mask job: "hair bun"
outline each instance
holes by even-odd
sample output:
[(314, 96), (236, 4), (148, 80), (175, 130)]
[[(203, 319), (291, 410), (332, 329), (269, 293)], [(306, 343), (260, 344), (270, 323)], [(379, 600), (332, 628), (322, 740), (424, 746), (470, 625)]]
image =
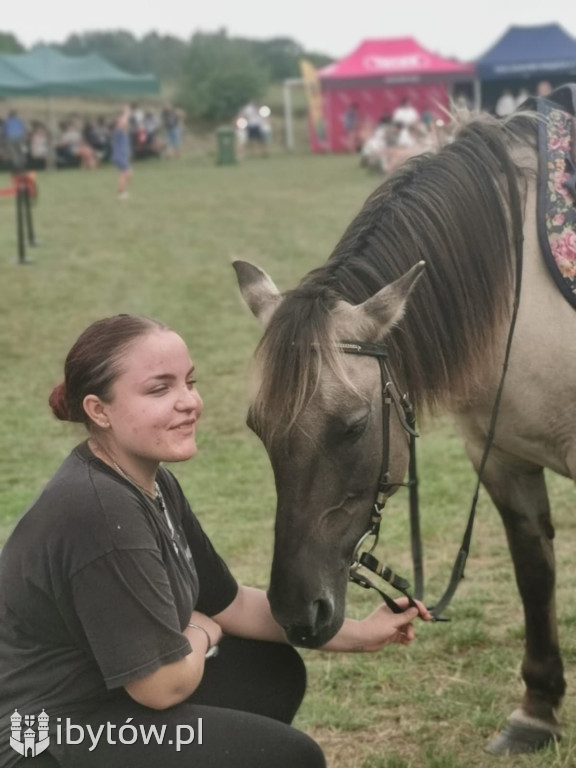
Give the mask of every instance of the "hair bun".
[(70, 413), (67, 402), (66, 389), (65, 383), (61, 381), (53, 390), (49, 398), (49, 404), (56, 418), (63, 421), (70, 421)]

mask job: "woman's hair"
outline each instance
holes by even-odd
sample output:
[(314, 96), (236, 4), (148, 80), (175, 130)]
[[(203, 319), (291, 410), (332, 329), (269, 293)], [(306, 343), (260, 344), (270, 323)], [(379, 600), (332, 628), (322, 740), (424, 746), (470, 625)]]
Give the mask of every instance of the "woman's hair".
[(122, 372), (121, 359), (128, 346), (137, 339), (155, 330), (168, 330), (168, 326), (150, 318), (122, 314), (98, 321), (89, 326), (79, 337), (67, 355), (64, 368), (65, 380), (54, 388), (49, 398), (49, 404), (55, 416), (61, 420), (82, 423), (88, 426), (92, 423), (83, 406), (84, 398), (88, 395), (95, 395), (105, 402), (109, 401), (111, 388), (114, 382)]

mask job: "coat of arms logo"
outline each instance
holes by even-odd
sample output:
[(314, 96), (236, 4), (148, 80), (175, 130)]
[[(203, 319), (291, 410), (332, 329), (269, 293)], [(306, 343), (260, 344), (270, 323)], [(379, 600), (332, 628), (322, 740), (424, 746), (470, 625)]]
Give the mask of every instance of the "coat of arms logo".
[[(16, 709), (14, 713), (11, 717), (11, 730), (10, 745), (21, 755), (25, 757), (33, 757), (41, 753), (46, 750), (50, 743), (49, 728), (49, 717), (43, 709), (37, 718), (33, 715), (20, 715)], [(34, 729), (35, 722), (37, 725), (36, 729)]]

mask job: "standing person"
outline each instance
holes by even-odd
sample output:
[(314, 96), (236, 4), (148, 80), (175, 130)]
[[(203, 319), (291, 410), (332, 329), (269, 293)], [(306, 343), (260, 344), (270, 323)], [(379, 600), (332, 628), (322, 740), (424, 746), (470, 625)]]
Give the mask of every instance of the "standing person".
[(343, 117), (343, 120), (346, 137), (347, 150), (352, 153), (360, 150), (361, 144), (359, 137), (359, 107), (358, 103), (354, 102), (347, 107)]
[[(0, 767), (24, 767), (14, 744), (22, 746), (21, 719), (33, 715), (75, 727), (73, 743), (50, 736), (49, 749), (35, 757), (34, 768), (62, 765), (86, 768), (187, 768), (198, 765), (213, 768), (324, 768), (323, 754), (313, 740), (290, 726), (305, 692), (305, 669), (299, 654), (287, 644), (283, 630), (273, 619), (265, 592), (238, 584), (195, 518), (174, 475), (160, 463), (185, 461), (196, 455), (196, 429), (204, 405), (196, 388), (194, 367), (184, 340), (164, 324), (145, 318), (121, 315), (95, 322), (77, 340), (66, 358), (64, 382), (53, 390), (49, 402), (57, 418), (85, 424), (88, 439), (74, 449), (15, 528), (0, 555)], [(362, 621), (345, 620), (341, 630), (324, 648), (336, 651), (376, 651), (391, 643), (407, 644), (415, 637), (411, 623), (418, 614), (430, 618), (423, 605), (396, 615), (383, 605)], [(173, 746), (185, 729), (186, 742)], [(143, 739), (153, 731), (167, 737)], [(79, 729), (93, 737), (79, 740)]]
[(264, 121), (257, 103), (252, 100), (241, 109), (239, 116), (246, 121), (247, 141), (247, 147), (252, 149), (255, 145), (259, 146), (261, 155), (267, 157), (268, 155), (267, 137), (264, 128)]
[(123, 199), (128, 196), (127, 188), (132, 175), (131, 164), (130, 118), (131, 115), (130, 106), (125, 106), (116, 121), (112, 137), (112, 146), (111, 159), (119, 171), (117, 186), (118, 198)]
[(23, 170), (26, 164), (25, 144), (26, 138), (26, 125), (15, 110), (11, 110), (3, 124), (3, 132), (9, 156), (13, 170), (18, 171)]
[(170, 103), (162, 110), (162, 121), (166, 136), (166, 153), (168, 157), (175, 157), (179, 156), (181, 141), (182, 125), (182, 117), (179, 111)]
[(516, 101), (510, 89), (506, 88), (502, 92), (495, 106), (495, 112), (498, 117), (505, 117), (513, 113), (517, 107)]
[(420, 115), (418, 111), (412, 104), (409, 98), (405, 97), (393, 113), (392, 118), (393, 123), (398, 127), (399, 131), (397, 142), (398, 146), (403, 147), (413, 147), (416, 143), (415, 130), (420, 120)]
[(553, 91), (552, 86), (550, 82), (546, 80), (538, 81), (536, 92), (537, 96), (546, 98)]

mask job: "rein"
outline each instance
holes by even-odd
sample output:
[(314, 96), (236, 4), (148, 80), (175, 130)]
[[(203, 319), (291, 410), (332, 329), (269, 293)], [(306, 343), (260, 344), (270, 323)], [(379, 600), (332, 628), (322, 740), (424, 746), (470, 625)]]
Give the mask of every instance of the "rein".
[[(363, 568), (378, 576), (408, 598), (409, 606), (415, 606), (415, 599), (422, 600), (424, 595), (424, 574), (420, 524), (416, 450), (415, 414), (406, 393), (401, 395), (392, 378), (387, 364), (388, 350), (386, 345), (345, 341), (336, 345), (343, 353), (374, 357), (379, 363), (382, 392), (382, 421), (383, 435), (382, 464), (374, 506), (368, 529), (356, 545), (348, 578), (359, 586), (377, 591), (390, 609), (396, 614), (403, 611), (391, 597), (378, 587), (359, 569)], [(507, 372), (520, 299), (523, 255), (523, 241), (521, 233), (514, 243), (516, 256), (514, 299), (501, 376), (492, 409), (487, 436), (482, 457), (477, 474), (477, 481), (463, 539), (455, 560), (447, 588), (435, 605), (429, 609), (434, 621), (451, 621), (441, 615), (451, 601), (464, 574), (470, 548), (482, 477), (495, 434), (496, 423)], [(396, 574), (372, 554), (378, 543), (382, 512), (393, 488), (401, 486), (409, 488), (411, 543), (415, 588), (412, 596), (409, 582)], [(390, 417), (393, 405), (401, 425), (409, 436), (409, 483), (390, 483)], [(370, 537), (375, 540), (366, 552), (359, 552)]]

